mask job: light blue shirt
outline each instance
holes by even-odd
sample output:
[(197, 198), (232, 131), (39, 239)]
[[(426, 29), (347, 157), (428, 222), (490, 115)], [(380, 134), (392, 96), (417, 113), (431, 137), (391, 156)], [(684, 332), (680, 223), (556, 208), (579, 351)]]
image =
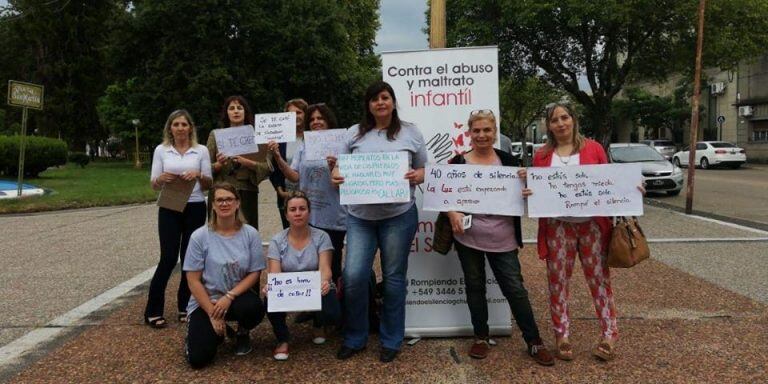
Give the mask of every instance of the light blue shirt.
[(292, 247), (288, 240), (288, 233), (290, 228), (285, 229), (277, 234), (271, 239), (268, 251), (268, 259), (281, 261), (281, 272), (292, 272), (315, 271), (319, 270), (319, 253), (334, 249), (332, 243), (328, 234), (320, 229), (309, 227), (310, 231), (310, 242), (304, 249), (298, 250)]
[(340, 203), (339, 189), (332, 184), (330, 171), (326, 160), (308, 160), (304, 159), (305, 151), (305, 145), (302, 141), (290, 167), (299, 173), (299, 189), (307, 195), (311, 204), (310, 217), (309, 221), (311, 225), (319, 228), (342, 231), (346, 230), (346, 210)]

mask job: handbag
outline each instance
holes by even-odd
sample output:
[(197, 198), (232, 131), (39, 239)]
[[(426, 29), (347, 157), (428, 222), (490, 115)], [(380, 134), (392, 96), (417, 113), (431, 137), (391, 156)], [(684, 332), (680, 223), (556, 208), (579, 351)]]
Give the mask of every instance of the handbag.
[(650, 253), (646, 238), (642, 230), (636, 217), (631, 218), (623, 217), (617, 217), (613, 227), (609, 247), (607, 262), (608, 266), (614, 268), (629, 268), (650, 257)]
[(445, 212), (440, 212), (435, 222), (433, 244), (433, 250), (443, 255), (447, 255), (451, 248), (454, 240), (450, 220)]

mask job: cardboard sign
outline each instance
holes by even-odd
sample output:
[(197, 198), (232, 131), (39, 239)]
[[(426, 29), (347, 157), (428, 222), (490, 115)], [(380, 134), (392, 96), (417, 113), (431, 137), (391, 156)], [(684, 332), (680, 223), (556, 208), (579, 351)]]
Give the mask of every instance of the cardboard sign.
[(426, 211), (456, 211), (483, 214), (491, 214), (509, 216), (524, 216), (524, 200), (522, 196), (522, 183), (517, 174), (518, 168), (501, 166), (471, 165), (450, 165), (428, 164), (425, 169), (425, 178), (422, 209)]
[(638, 216), (643, 214), (643, 196), (637, 188), (643, 181), (640, 164), (631, 164), (614, 164), (535, 168), (528, 168), (527, 184), (534, 194), (528, 197), (528, 212), (530, 217), (568, 217), (617, 216)]
[(340, 187), (340, 201), (342, 205), (357, 204), (373, 204), (407, 202), (411, 200), (409, 181), (403, 177), (408, 170), (408, 152), (398, 152), (363, 153), (357, 154), (341, 154), (338, 160), (339, 170), (345, 181)]
[(242, 126), (213, 130), (218, 152), (228, 157), (256, 153), (258, 153), (258, 145), (255, 141), (254, 129), (251, 125)]
[(177, 178), (175, 181), (163, 184), (163, 186), (157, 201), (158, 206), (178, 212), (183, 212), (188, 200), (190, 197), (197, 181), (195, 180), (187, 181)]
[(305, 149), (304, 156), (305, 160), (324, 160), (329, 156), (338, 157), (339, 152), (345, 147), (345, 141), (346, 129), (331, 129), (329, 130), (309, 131), (304, 133)]
[(305, 272), (275, 273), (268, 274), (267, 282), (268, 286), (267, 296), (268, 302), (268, 312), (321, 311), (321, 275), (319, 271), (307, 271)]
[(292, 142), (296, 141), (296, 112), (285, 112), (283, 113), (261, 114), (255, 115), (255, 142), (258, 144), (264, 144), (273, 141), (280, 143), (285, 142)]

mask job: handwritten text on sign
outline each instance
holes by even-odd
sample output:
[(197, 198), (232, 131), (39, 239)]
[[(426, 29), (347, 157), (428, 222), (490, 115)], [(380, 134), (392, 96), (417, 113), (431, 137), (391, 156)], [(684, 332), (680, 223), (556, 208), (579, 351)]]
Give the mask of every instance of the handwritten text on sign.
[(331, 156), (338, 157), (339, 152), (345, 145), (345, 139), (346, 129), (332, 129), (328, 130), (309, 131), (304, 133), (305, 147), (305, 153), (304, 155), (306, 160), (325, 160), (327, 156)]
[(307, 271), (305, 272), (275, 273), (268, 274), (268, 290), (267, 294), (268, 302), (268, 312), (318, 311), (321, 311), (321, 276), (319, 271)]
[(255, 115), (255, 135), (257, 144), (263, 144), (270, 141), (274, 141), (279, 143), (284, 142), (292, 142), (296, 141), (296, 112), (286, 112), (284, 113), (260, 114)]
[(524, 201), (522, 197), (522, 184), (517, 175), (518, 168), (513, 167), (474, 165), (444, 165), (428, 164), (425, 170), (425, 189), (423, 193), (423, 211), (457, 211), (482, 214), (493, 214), (509, 216), (522, 216), (524, 212)]
[(593, 165), (543, 168), (528, 168), (528, 187), (534, 192), (528, 199), (528, 211), (530, 217), (552, 217), (571, 216), (576, 217), (636, 215), (643, 215), (643, 197), (637, 186), (642, 184), (641, 164), (607, 164), (603, 165)]
[(379, 153), (340, 154), (338, 160), (339, 170), (345, 181), (340, 187), (340, 201), (342, 205), (355, 204), (371, 204), (405, 202), (411, 201), (409, 181), (403, 177), (408, 170), (408, 162), (409, 158), (407, 152), (382, 152)]
[(235, 156), (254, 153), (258, 153), (258, 144), (255, 143), (254, 128), (249, 125), (213, 130), (218, 152), (226, 156)]

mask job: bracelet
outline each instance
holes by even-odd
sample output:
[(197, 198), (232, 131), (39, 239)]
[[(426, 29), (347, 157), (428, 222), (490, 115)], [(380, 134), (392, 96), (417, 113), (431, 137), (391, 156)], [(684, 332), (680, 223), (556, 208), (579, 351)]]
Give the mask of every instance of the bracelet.
[(237, 297), (230, 291), (228, 292), (224, 295), (232, 301), (235, 301), (233, 300)]

